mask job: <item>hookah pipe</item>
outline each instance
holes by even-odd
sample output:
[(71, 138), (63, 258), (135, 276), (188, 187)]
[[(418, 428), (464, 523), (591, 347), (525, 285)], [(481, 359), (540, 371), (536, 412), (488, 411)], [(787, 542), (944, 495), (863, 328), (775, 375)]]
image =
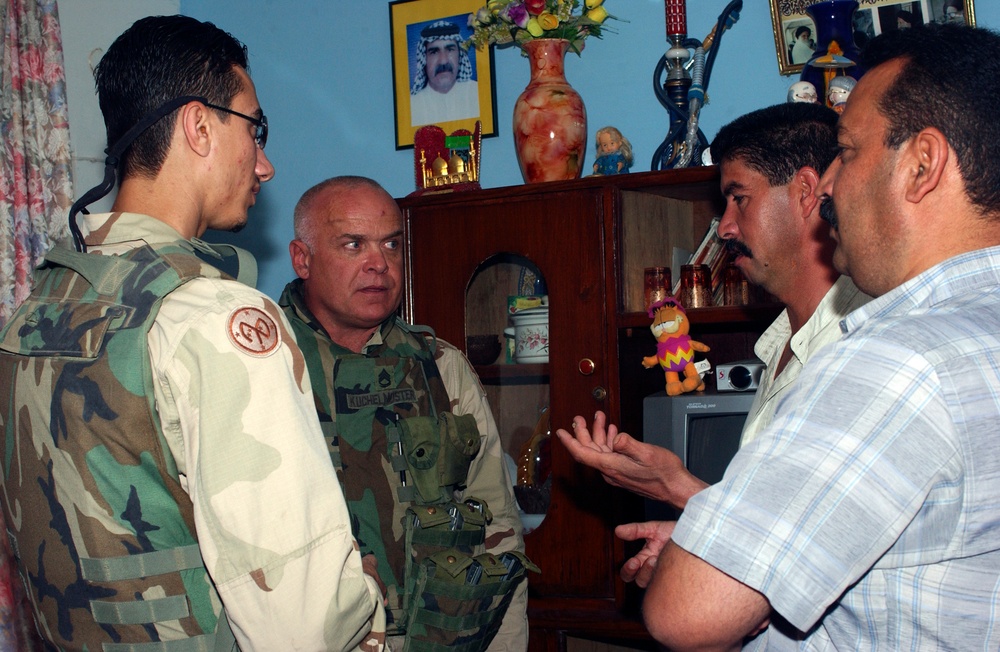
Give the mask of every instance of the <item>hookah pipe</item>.
[[(660, 59), (654, 71), (653, 80), (654, 94), (670, 115), (670, 126), (667, 136), (655, 151), (651, 163), (652, 170), (687, 167), (696, 153), (708, 147), (708, 141), (698, 126), (698, 119), (723, 33), (737, 22), (743, 4), (743, 0), (732, 0), (721, 13), (715, 26), (703, 42), (687, 38), (683, 19), (676, 30), (669, 28), (672, 46)], [(666, 83), (661, 84), (660, 80), (669, 67)], [(689, 50), (695, 50), (690, 63), (685, 63), (689, 58)], [(692, 68), (692, 73), (688, 73), (687, 67)]]

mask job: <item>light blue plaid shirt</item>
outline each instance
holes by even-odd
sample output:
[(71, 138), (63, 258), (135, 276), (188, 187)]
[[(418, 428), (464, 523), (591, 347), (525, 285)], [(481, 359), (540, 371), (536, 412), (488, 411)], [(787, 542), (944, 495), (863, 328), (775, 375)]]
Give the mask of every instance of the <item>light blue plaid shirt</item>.
[(736, 456), (722, 481), (692, 498), (673, 535), (676, 544), (765, 595), (776, 612), (807, 635), (799, 641), (772, 625), (747, 648), (826, 650), (1000, 650), (1000, 248), (989, 248), (949, 259), (849, 315), (842, 323), (845, 338), (821, 350), (805, 365), (797, 384), (780, 403), (773, 424)]

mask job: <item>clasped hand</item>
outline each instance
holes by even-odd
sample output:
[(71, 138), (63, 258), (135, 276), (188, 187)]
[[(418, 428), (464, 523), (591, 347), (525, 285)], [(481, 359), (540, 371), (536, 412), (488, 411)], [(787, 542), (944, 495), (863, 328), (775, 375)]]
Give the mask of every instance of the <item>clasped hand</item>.
[(653, 521), (642, 523), (631, 523), (618, 526), (615, 530), (616, 536), (626, 541), (634, 541), (640, 539), (646, 539), (643, 547), (638, 553), (623, 564), (620, 573), (622, 580), (628, 582), (635, 581), (639, 587), (646, 588), (651, 580), (660, 554), (671, 536), (676, 522), (672, 521)]

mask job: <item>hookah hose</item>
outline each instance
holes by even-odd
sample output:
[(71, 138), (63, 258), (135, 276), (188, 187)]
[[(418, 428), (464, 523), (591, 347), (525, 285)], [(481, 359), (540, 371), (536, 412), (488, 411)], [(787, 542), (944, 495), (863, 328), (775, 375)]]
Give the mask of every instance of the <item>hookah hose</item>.
[(687, 122), (687, 132), (681, 154), (676, 167), (683, 168), (689, 166), (697, 144), (703, 147), (707, 144), (698, 126), (700, 109), (704, 101), (705, 93), (704, 75), (705, 67), (705, 50), (700, 44), (695, 50), (691, 72), (692, 84), (688, 93), (688, 102), (689, 116)]
[(671, 149), (686, 126), (685, 151), (675, 167), (686, 167), (693, 156), (696, 143), (702, 147), (708, 147), (707, 139), (698, 127), (698, 114), (703, 103), (723, 33), (737, 22), (743, 5), (743, 0), (732, 0), (719, 16), (715, 26), (706, 39), (704, 44), (696, 39), (685, 39), (681, 45), (694, 50), (695, 54), (692, 63), (692, 85), (688, 92), (689, 104), (686, 110), (676, 106), (671, 100), (664, 87), (659, 81), (668, 66), (666, 55), (661, 57), (654, 71), (653, 80), (654, 93), (659, 101), (676, 120), (671, 120), (672, 127), (666, 137), (654, 153), (652, 161), (651, 170), (661, 169), (664, 155)]

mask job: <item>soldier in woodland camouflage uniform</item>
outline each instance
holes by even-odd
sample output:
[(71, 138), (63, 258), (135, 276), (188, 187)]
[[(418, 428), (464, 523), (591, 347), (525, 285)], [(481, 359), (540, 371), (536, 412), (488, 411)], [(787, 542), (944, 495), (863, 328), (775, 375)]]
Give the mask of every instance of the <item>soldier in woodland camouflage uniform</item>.
[(41, 634), (54, 649), (104, 651), (233, 649), (233, 638), (243, 650), (380, 650), (384, 645), (384, 613), (372, 556), (363, 561), (352, 535), (347, 509), (313, 409), (306, 363), (279, 308), (263, 294), (202, 262), (194, 251), (210, 249), (198, 239), (208, 228), (231, 230), (243, 226), (260, 186), (275, 173), (265, 154), (266, 123), (248, 73), (245, 46), (211, 24), (179, 16), (141, 19), (114, 42), (101, 62), (96, 77), (110, 144), (106, 193), (121, 154), (121, 188), (111, 214), (88, 215), (83, 230), (73, 223), (78, 251), (56, 247), (37, 274), (33, 293), (0, 334), (0, 399), (3, 511)]
[[(457, 348), (433, 337), (428, 328), (408, 326), (395, 315), (402, 297), (402, 215), (392, 198), (373, 180), (357, 177), (340, 177), (323, 182), (305, 193), (295, 210), (295, 238), (289, 248), (297, 279), (287, 286), (280, 301), (306, 357), (314, 389), (316, 405), (346, 497), (362, 552), (375, 553), (381, 578), (387, 586), (390, 649), (416, 650), (457, 648), (472, 649), (468, 634), (466, 638), (425, 628), (413, 605), (447, 612), (444, 598), (406, 595), (416, 573), (414, 566), (428, 551), (415, 544), (419, 536), (406, 530), (416, 513), (425, 527), (438, 515), (448, 520), (442, 507), (449, 502), (479, 499), (493, 520), (485, 529), (485, 545), (465, 545), (466, 555), (446, 555), (466, 589), (468, 559), (485, 551), (510, 562), (523, 548), (522, 532), (496, 426), (475, 371)], [(412, 447), (406, 436), (419, 432), (421, 419), (431, 418), (428, 441), (433, 449), (444, 431), (470, 445), (471, 466), (444, 480), (413, 470), (424, 450)], [(526, 583), (519, 578), (508, 593), (509, 607), (489, 650), (523, 651), (527, 647)], [(496, 607), (495, 603), (468, 608), (480, 613)], [(478, 517), (465, 513), (465, 527)], [(440, 456), (449, 447), (442, 436)], [(428, 638), (435, 643), (422, 648)]]

